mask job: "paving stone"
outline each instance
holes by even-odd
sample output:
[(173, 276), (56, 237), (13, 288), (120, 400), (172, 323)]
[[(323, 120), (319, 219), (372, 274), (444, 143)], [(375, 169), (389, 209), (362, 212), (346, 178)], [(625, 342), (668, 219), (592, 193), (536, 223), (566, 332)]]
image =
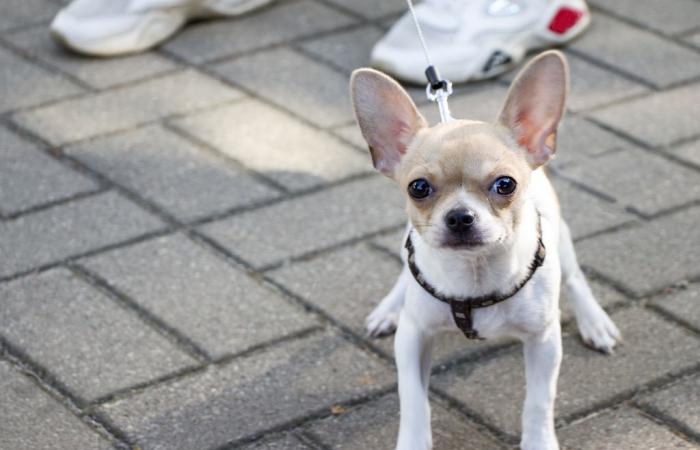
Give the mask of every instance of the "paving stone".
[(77, 55), (58, 45), (51, 37), (46, 27), (42, 26), (7, 35), (6, 38), (10, 43), (37, 58), (77, 78), (96, 89), (103, 89), (116, 85), (128, 83), (165, 72), (174, 70), (178, 67), (175, 63), (156, 53), (152, 52), (123, 57), (107, 58), (91, 58)]
[(243, 447), (244, 450), (293, 450), (314, 449), (314, 448), (302, 442), (295, 436), (288, 434), (281, 437), (269, 439), (265, 439)]
[(16, 450), (52, 450), (58, 448), (73, 448), (108, 449), (112, 448), (107, 441), (73, 415), (57, 401), (33, 383), (28, 376), (22, 374), (5, 361), (0, 361), (0, 396), (3, 406), (0, 410), (0, 448)]
[(663, 7), (659, 7), (659, 3), (653, 0), (619, 0), (612, 2), (601, 0), (592, 0), (592, 5), (615, 14), (626, 19), (666, 34), (676, 34), (695, 29), (700, 21), (700, 6), (695, 0), (674, 0), (666, 2)]
[(387, 0), (379, 2), (368, 0), (328, 0), (331, 2), (369, 19), (377, 19), (407, 11), (406, 3), (399, 0)]
[(696, 285), (691, 285), (687, 288), (658, 298), (654, 300), (654, 304), (675, 317), (700, 329), (700, 288)]
[(649, 96), (601, 109), (590, 114), (594, 119), (625, 133), (630, 136), (654, 146), (668, 145), (680, 140), (698, 135), (697, 123), (700, 119), (700, 106), (695, 100), (700, 92), (700, 84), (694, 84), (654, 94)]
[[(630, 394), (637, 386), (650, 382), (671, 373), (680, 371), (697, 364), (696, 350), (700, 341), (688, 332), (643, 309), (633, 308), (616, 312), (611, 316), (623, 333), (624, 342), (612, 356), (605, 356), (584, 347), (577, 338), (571, 336), (564, 338), (564, 358), (560, 373), (556, 415), (561, 418), (586, 411), (617, 396)], [(500, 357), (461, 366), (454, 370), (433, 378), (433, 385), (455, 397), (486, 420), (513, 436), (519, 435), (521, 410), (525, 392), (524, 368), (520, 351), (514, 351)]]
[(550, 177), (553, 183), (558, 195), (563, 217), (569, 225), (573, 239), (584, 237), (626, 223), (636, 221), (635, 217), (624, 211), (619, 205), (614, 205), (591, 194), (558, 177)]
[(246, 166), (269, 177), (290, 190), (302, 190), (372, 170), (371, 158), (366, 157), (332, 136), (318, 131), (295, 119), (267, 105), (252, 100), (240, 102), (218, 109), (191, 116), (174, 122), (176, 126), (212, 146)]
[(192, 143), (158, 125), (154, 125), (85, 142), (65, 148), (68, 153), (122, 185), (128, 187), (156, 203), (182, 220), (190, 220), (214, 213), (276, 197), (279, 193), (219, 156), (195, 147)]
[(55, 269), (48, 272), (23, 278), (0, 286), (3, 314), (0, 318), (0, 327), (5, 338), (28, 354), (30, 358), (52, 373), (74, 393), (84, 400), (89, 401), (114, 391), (145, 382), (195, 363), (191, 357), (179, 350), (165, 338), (147, 326), (132, 313), (117, 305), (114, 301), (77, 278), (65, 269)]
[(696, 140), (681, 145), (673, 149), (667, 150), (670, 154), (674, 155), (696, 165), (696, 166), (700, 167), (700, 140)]
[(580, 242), (576, 247), (581, 265), (593, 268), (598, 272), (619, 282), (624, 288), (638, 296), (658, 290), (680, 280), (688, 279), (700, 275), (698, 268), (698, 254), (689, 250), (689, 243), (700, 242), (700, 231), (696, 225), (700, 217), (700, 208), (695, 207), (657, 219), (642, 226), (628, 228)]
[(406, 232), (405, 228), (402, 228), (390, 233), (384, 234), (372, 240), (372, 243), (378, 246), (395, 255), (397, 258), (400, 257), (400, 253), (405, 243), (404, 237)]
[(695, 33), (689, 36), (685, 39), (686, 42), (699, 48), (700, 48), (700, 31), (699, 33)]
[(97, 184), (93, 181), (79, 173), (71, 170), (39, 150), (29, 143), (5, 128), (0, 127), (0, 213), (7, 215), (39, 205), (69, 197), (76, 194), (97, 189)]
[(629, 143), (612, 133), (584, 119), (574, 116), (565, 116), (558, 129), (557, 136), (557, 149), (554, 159), (548, 164), (559, 169), (572, 164), (587, 160), (629, 146)]
[(631, 449), (668, 450), (696, 449), (697, 446), (683, 439), (666, 428), (650, 420), (631, 408), (621, 407), (590, 417), (585, 420), (563, 429), (559, 433), (560, 443), (568, 449), (575, 450), (608, 450)]
[(15, 109), (27, 107), (54, 100), (78, 94), (84, 91), (81, 88), (56, 73), (35, 65), (0, 47), (0, 113)]
[[(660, 156), (634, 148), (606, 154), (596, 159), (566, 169), (565, 176), (587, 185), (609, 197), (615, 198), (619, 204), (632, 208), (644, 215), (649, 216), (700, 199), (700, 176), (699, 172), (672, 162)], [(679, 187), (679, 180), (683, 180), (683, 185)]]
[(305, 51), (314, 55), (338, 67), (343, 69), (349, 73), (357, 68), (369, 66), (370, 53), (374, 45), (383, 35), (383, 30), (376, 26), (371, 25), (367, 25), (348, 31), (343, 31), (336, 34), (325, 36), (304, 42), (300, 45)]
[(314, 325), (315, 321), (251, 278), (181, 235), (172, 235), (99, 255), (82, 262), (88, 269), (92, 270), (153, 314), (191, 338), (215, 358), (244, 351), (256, 345), (297, 332)]
[(320, 333), (308, 337), (279, 344), (267, 350), (234, 360), (224, 366), (213, 366), (204, 371), (174, 382), (157, 386), (128, 398), (105, 405), (100, 410), (141, 447), (153, 449), (177, 448), (182, 450), (212, 448), (300, 418), (312, 412), (325, 410), (333, 405), (357, 398), (387, 387), (395, 379), (388, 368), (370, 355), (358, 350), (337, 335)]
[(591, 58), (616, 67), (657, 87), (664, 87), (690, 79), (700, 75), (700, 54), (667, 40), (627, 24), (600, 14), (593, 14), (591, 27), (582, 37), (572, 44), (572, 48), (585, 54)]
[(55, 15), (59, 8), (54, 2), (43, 0), (4, 0), (0, 6), (0, 31), (5, 31), (9, 29), (17, 28), (33, 24), (43, 23), (49, 20)]
[(197, 64), (286, 42), (306, 36), (310, 36), (353, 23), (354, 19), (328, 6), (308, 0), (293, 2), (282, 2), (240, 19), (210, 21), (189, 26), (164, 46), (166, 50), (185, 60)]
[(165, 226), (160, 220), (113, 192), (109, 192), (75, 201), (66, 205), (41, 211), (9, 221), (0, 222), (0, 254), (5, 255), (0, 261), (0, 276), (6, 276), (54, 262), (100, 247), (120, 242)]
[(353, 119), (348, 90), (349, 77), (289, 48), (278, 48), (236, 59), (213, 66), (214, 70), (226, 79), (247, 88), (263, 98), (276, 104), (319, 126), (324, 127), (345, 123)]
[(169, 115), (188, 112), (201, 108), (222, 103), (241, 97), (241, 93), (220, 82), (191, 70), (186, 70), (155, 79), (55, 104), (16, 114), (14, 120), (54, 144), (60, 144), (92, 137), (102, 134), (122, 130)]
[[(389, 394), (371, 403), (352, 408), (343, 413), (312, 423), (308, 429), (330, 448), (347, 450), (386, 449), (395, 447), (399, 425), (399, 400), (397, 394)], [(500, 449), (504, 448), (492, 439), (484, 435), (472, 424), (460, 419), (440, 405), (431, 402), (431, 417), (434, 449), (453, 449), (462, 448), (467, 442), (470, 448), (483, 450)]]
[[(570, 86), (567, 98), (567, 110), (578, 112), (593, 108), (629, 97), (647, 92), (648, 88), (615, 73), (601, 68), (581, 58), (571, 54), (566, 54), (570, 71)], [(509, 81), (513, 80), (519, 70), (514, 70), (507, 73), (503, 78)]]
[(353, 122), (352, 124), (339, 127), (334, 129), (333, 133), (343, 139), (347, 142), (354, 145), (358, 149), (366, 152), (366, 156), (371, 160), (371, 156), (368, 150), (368, 145), (364, 139), (357, 124)]
[(403, 204), (390, 182), (377, 176), (341, 185), (327, 190), (231, 217), (202, 227), (201, 230), (258, 268), (327, 247), (399, 224), (405, 219)]
[(650, 395), (640, 400), (641, 404), (647, 405), (667, 416), (672, 418), (694, 432), (700, 434), (700, 377), (696, 376), (684, 380), (667, 388)]

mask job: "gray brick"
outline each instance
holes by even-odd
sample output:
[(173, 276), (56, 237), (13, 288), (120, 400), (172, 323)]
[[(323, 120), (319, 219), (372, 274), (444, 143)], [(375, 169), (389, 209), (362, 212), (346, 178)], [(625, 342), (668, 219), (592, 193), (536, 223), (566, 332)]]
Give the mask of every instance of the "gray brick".
[(400, 0), (387, 0), (379, 2), (368, 0), (329, 0), (333, 3), (343, 8), (353, 11), (353, 12), (369, 19), (377, 19), (396, 14), (405, 12), (407, 9), (406, 3)]
[(191, 70), (180, 72), (140, 83), (55, 104), (16, 114), (14, 120), (54, 144), (62, 144), (128, 128), (174, 114), (187, 112), (239, 98), (242, 94), (220, 82)]
[(406, 229), (402, 228), (390, 233), (384, 234), (372, 240), (373, 244), (374, 244), (390, 252), (396, 256), (396, 257), (400, 257), (400, 253), (405, 243), (404, 238)]
[(696, 376), (685, 379), (669, 387), (648, 396), (640, 400), (639, 403), (650, 406), (654, 410), (660, 412), (664, 415), (670, 417), (695, 433), (700, 434), (700, 377)]
[(675, 282), (700, 275), (698, 268), (698, 254), (689, 250), (690, 243), (700, 242), (700, 230), (696, 225), (700, 215), (700, 208), (695, 207), (657, 219), (645, 225), (621, 230), (578, 243), (577, 249), (580, 262), (615, 280), (637, 296), (658, 290)]
[(55, 269), (0, 286), (3, 314), (0, 320), (3, 336), (52, 373), (75, 394), (88, 401), (117, 390), (148, 381), (194, 363), (193, 359), (180, 351), (162, 336), (149, 328), (132, 313), (120, 307), (112, 300), (75, 277), (65, 269)]
[(0, 361), (0, 400), (4, 406), (0, 410), (0, 448), (16, 450), (52, 450), (57, 448), (111, 449), (109, 443), (89, 428), (54, 399), (36, 385), (26, 376), (14, 369), (6, 361)]
[(6, 37), (7, 41), (31, 55), (79, 79), (94, 88), (101, 89), (142, 79), (151, 76), (176, 69), (177, 65), (163, 56), (153, 52), (117, 58), (88, 58), (76, 55), (61, 47), (51, 39), (48, 30), (43, 26), (14, 33)]
[(378, 177), (359, 180), (324, 191), (239, 215), (201, 227), (203, 231), (255, 266), (260, 267), (317, 250), (398, 224), (405, 220), (402, 204), (393, 186)]
[(697, 140), (686, 143), (666, 151), (671, 154), (677, 156), (683, 159), (700, 167), (700, 140)]
[(686, 42), (696, 47), (700, 48), (700, 31), (699, 33), (695, 33), (689, 36), (685, 39)]
[(183, 450), (190, 449), (212, 448), (300, 418), (315, 411), (325, 410), (335, 404), (359, 397), (387, 386), (393, 379), (390, 371), (372, 357), (356, 349), (337, 335), (324, 333), (276, 345), (268, 350), (235, 360), (222, 367), (214, 366), (192, 376), (170, 383), (161, 385), (100, 408), (103, 413), (141, 447), (155, 449), (178, 448)]
[(582, 118), (573, 116), (567, 116), (562, 120), (557, 133), (557, 150), (554, 158), (549, 164), (557, 168), (562, 168), (566, 166), (600, 156), (614, 150), (630, 146), (627, 142), (614, 134)]
[[(326, 127), (347, 122), (353, 119), (348, 92), (348, 77), (291, 49), (285, 48), (278, 48), (236, 59), (213, 66), (214, 70), (229, 81), (241, 85), (262, 97), (322, 127)], [(290, 86), (295, 87), (290, 92)]]
[(634, 221), (635, 217), (626, 212), (621, 208), (584, 191), (570, 183), (557, 177), (551, 177), (558, 195), (563, 217), (570, 227), (573, 238), (576, 239), (596, 233), (625, 223)]
[(638, 412), (627, 407), (619, 407), (591, 417), (565, 428), (559, 432), (560, 441), (567, 449), (576, 450), (601, 450), (640, 449), (667, 450), (696, 449), (697, 446), (685, 440), (666, 428), (648, 419)]
[(244, 171), (228, 163), (224, 158), (196, 148), (191, 142), (157, 125), (155, 125), (82, 143), (66, 148), (67, 152), (119, 183), (130, 188), (159, 205), (182, 220), (190, 220), (214, 213), (276, 197), (277, 191), (263, 184)]
[[(399, 422), (399, 402), (397, 394), (389, 394), (374, 402), (349, 409), (342, 414), (330, 417), (314, 423), (309, 426), (310, 431), (332, 449), (355, 450), (395, 448)], [(440, 405), (432, 401), (431, 412), (434, 449), (453, 449), (462, 448), (467, 441), (470, 448), (483, 450), (502, 449), (503, 447), (484, 435), (472, 424), (460, 419)]]
[(83, 192), (92, 191), (98, 188), (96, 183), (84, 176), (69, 169), (39, 150), (33, 145), (3, 127), (0, 127), (0, 214), (10, 214), (42, 204), (62, 199)]
[[(612, 356), (605, 356), (586, 348), (574, 337), (564, 338), (564, 359), (561, 367), (557, 400), (557, 417), (564, 417), (590, 410), (594, 406), (618, 396), (631, 394), (636, 387), (660, 378), (667, 374), (680, 371), (696, 364), (697, 359), (695, 350), (700, 341), (685, 330), (674, 326), (648, 311), (636, 308), (623, 310), (612, 315), (613, 319), (620, 328), (625, 340)], [(468, 364), (434, 378), (434, 385), (458, 399), (486, 420), (512, 435), (519, 435), (521, 410), (525, 392), (524, 368), (519, 350), (494, 359)]]
[(591, 58), (619, 68), (630, 74), (640, 78), (657, 87), (664, 87), (690, 79), (700, 75), (700, 54), (670, 41), (656, 36), (640, 29), (600, 14), (594, 14), (590, 29), (578, 40), (571, 45), (574, 49), (582, 52)]
[(697, 124), (700, 120), (700, 106), (695, 100), (700, 93), (700, 84), (694, 84), (687, 86), (658, 93), (642, 98), (605, 108), (590, 114), (592, 118), (649, 144), (655, 146), (668, 145), (680, 140), (698, 135)]
[(181, 58), (194, 63), (201, 63), (286, 42), (303, 37), (331, 30), (354, 23), (352, 18), (322, 4), (308, 0), (295, 2), (284, 2), (240, 19), (212, 21), (193, 25), (187, 28), (166, 44), (165, 49)]
[(81, 93), (83, 89), (57, 74), (35, 65), (0, 47), (0, 113), (15, 109), (23, 108)]
[[(343, 249), (305, 261), (282, 267), (269, 273), (271, 277), (296, 294), (304, 298), (359, 334), (365, 335), (364, 320), (379, 302), (390, 290), (397, 278), (401, 267), (399, 263), (363, 245)], [(441, 364), (457, 357), (483, 350), (500, 341), (478, 342), (469, 342), (459, 333), (441, 335), (436, 340), (433, 353), (433, 361), (435, 365)], [(393, 337), (372, 340), (372, 343), (389, 355), (393, 355)]]
[(300, 45), (304, 50), (338, 67), (343, 69), (349, 73), (356, 68), (369, 66), (369, 61), (371, 50), (374, 45), (381, 37), (383, 32), (379, 27), (371, 25), (367, 25), (349, 31), (345, 31), (304, 42)]
[(293, 450), (314, 449), (314, 448), (302, 442), (296, 437), (290, 434), (287, 434), (280, 437), (272, 438), (267, 438), (249, 445), (242, 447), (245, 450)]
[(353, 122), (352, 124), (339, 127), (334, 129), (333, 133), (343, 139), (347, 142), (353, 145), (358, 149), (366, 152), (367, 157), (371, 159), (371, 155), (368, 151), (368, 145), (364, 139), (357, 124)]
[(123, 241), (160, 228), (165, 225), (161, 221), (113, 192), (109, 192), (73, 202), (65, 206), (55, 207), (9, 221), (0, 222), (0, 254), (6, 255), (0, 261), (0, 276), (6, 276), (60, 260), (96, 248)]
[(679, 319), (700, 329), (700, 290), (698, 285), (690, 285), (689, 287), (671, 294), (660, 297), (654, 300), (654, 304), (663, 310)]
[(302, 190), (357, 174), (372, 171), (371, 158), (361, 154), (332, 136), (318, 131), (291, 117), (259, 102), (251, 100), (242, 102), (179, 120), (174, 124), (188, 133), (209, 144), (248, 167), (265, 175), (291, 190)]
[(606, 10), (646, 27), (668, 34), (676, 34), (695, 29), (700, 21), (700, 6), (695, 0), (673, 0), (665, 2), (663, 6), (653, 0), (617, 0), (613, 2), (602, 0), (592, 0), (592, 4), (599, 8)]
[[(604, 194), (616, 199), (619, 204), (630, 207), (647, 216), (685, 204), (700, 198), (700, 173), (672, 162), (662, 157), (637, 149), (625, 149), (627, 150), (610, 153), (576, 166), (568, 168), (564, 171), (564, 175), (587, 185)], [(677, 181), (684, 180), (681, 187)]]
[(46, 22), (53, 17), (59, 8), (54, 2), (43, 0), (4, 0), (0, 6), (0, 31)]
[(173, 235), (117, 250), (88, 259), (82, 263), (152, 313), (191, 338), (215, 358), (244, 351), (252, 347), (315, 325), (315, 321), (246, 275), (187, 239), (180, 235)]

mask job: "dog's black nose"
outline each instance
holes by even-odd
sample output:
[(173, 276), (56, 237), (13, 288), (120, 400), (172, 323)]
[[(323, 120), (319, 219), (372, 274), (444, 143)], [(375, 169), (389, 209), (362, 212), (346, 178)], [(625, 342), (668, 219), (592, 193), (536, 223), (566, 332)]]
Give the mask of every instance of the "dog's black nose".
[(455, 209), (448, 212), (445, 217), (445, 222), (448, 229), (455, 232), (459, 232), (464, 231), (471, 227), (475, 220), (475, 215), (471, 212), (467, 210), (463, 209)]

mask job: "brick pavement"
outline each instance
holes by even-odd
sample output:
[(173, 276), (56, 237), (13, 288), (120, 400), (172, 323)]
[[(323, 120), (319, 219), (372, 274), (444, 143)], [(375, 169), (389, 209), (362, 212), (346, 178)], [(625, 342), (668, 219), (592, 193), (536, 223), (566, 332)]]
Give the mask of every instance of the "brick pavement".
[[(400, 267), (397, 256), (404, 219), (400, 197), (392, 185), (373, 172), (364, 145), (352, 121), (346, 90), (349, 71), (365, 63), (372, 44), (403, 10), (402, 0), (289, 0), (241, 18), (196, 24), (156, 51), (120, 59), (92, 60), (69, 55), (51, 43), (45, 27), (62, 0), (10, 0), (0, 3), (0, 407), (0, 449), (376, 449), (393, 447), (398, 417), (391, 339), (369, 340), (363, 334), (362, 319), (389, 288)], [(551, 170), (583, 264), (597, 294), (627, 338), (612, 358), (588, 351), (579, 343), (569, 309), (563, 306), (565, 351), (557, 408), (557, 427), (565, 449), (700, 449), (700, 233), (700, 0), (593, 2), (592, 29), (568, 48), (573, 75), (570, 110), (560, 133), (560, 153)], [(517, 443), (523, 380), (519, 345), (508, 341), (468, 343), (456, 334), (438, 343), (431, 391), (436, 448), (512, 449)], [(512, 73), (500, 79), (458, 88), (450, 103), (456, 116), (489, 119), (496, 113)], [(433, 122), (436, 108), (425, 104), (420, 88), (409, 89)]]

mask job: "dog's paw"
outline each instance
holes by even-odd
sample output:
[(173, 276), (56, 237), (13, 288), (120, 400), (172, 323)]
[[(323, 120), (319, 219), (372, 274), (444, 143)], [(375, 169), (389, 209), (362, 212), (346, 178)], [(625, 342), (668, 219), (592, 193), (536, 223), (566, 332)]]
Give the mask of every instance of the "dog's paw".
[(621, 334), (617, 327), (604, 310), (600, 307), (596, 312), (587, 314), (581, 317), (577, 317), (578, 329), (584, 344), (589, 347), (605, 354), (612, 354), (616, 344), (622, 340)]
[(385, 311), (383, 308), (377, 307), (367, 318), (365, 322), (366, 332), (369, 337), (376, 338), (392, 335), (396, 330), (398, 319), (398, 313)]

